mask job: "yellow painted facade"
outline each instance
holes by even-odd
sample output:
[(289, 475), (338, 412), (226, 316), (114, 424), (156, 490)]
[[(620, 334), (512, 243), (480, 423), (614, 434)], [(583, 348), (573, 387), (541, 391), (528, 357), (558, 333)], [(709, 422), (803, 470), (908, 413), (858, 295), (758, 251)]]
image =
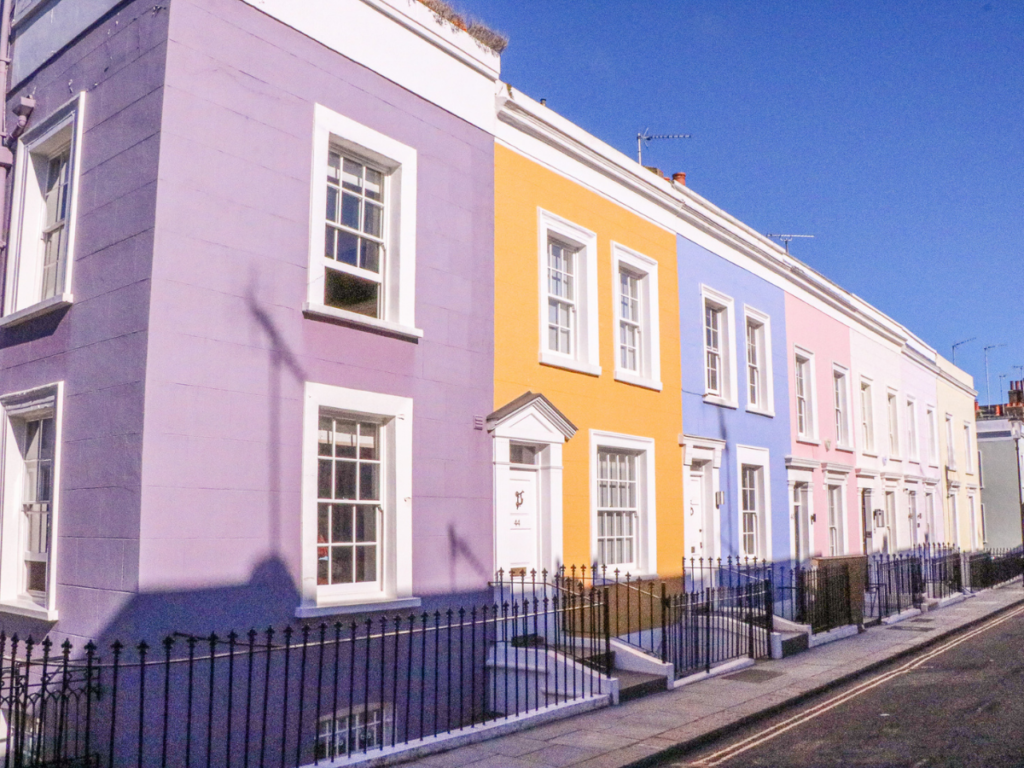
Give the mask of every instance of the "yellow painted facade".
[[(937, 360), (941, 374), (937, 379), (937, 400), (939, 424), (940, 460), (945, 473), (943, 502), (944, 516), (948, 531), (955, 529), (955, 538), (947, 535), (947, 541), (957, 544), (963, 550), (980, 549), (982, 545), (981, 501), (974, 408), (973, 378), (939, 355)], [(970, 457), (968, 451), (967, 430), (970, 435)], [(951, 421), (951, 430), (945, 425), (948, 416)], [(973, 527), (972, 522), (972, 501), (973, 505)]]
[[(662, 576), (680, 572), (683, 551), (683, 503), (682, 450), (678, 440), (682, 430), (678, 292), (675, 236), (609, 199), (499, 144), (495, 151), (495, 405), (496, 409), (529, 391), (545, 395), (580, 430), (564, 445), (562, 483), (563, 551), (559, 559), (566, 564), (590, 564), (596, 559), (592, 547), (596, 500), (592, 498), (591, 429), (654, 439), (655, 488), (648, 492), (656, 510), (657, 570)], [(539, 251), (539, 208), (596, 234), (599, 356), (600, 376), (539, 363), (541, 345), (539, 316), (542, 299), (539, 286), (540, 260), (548, 257)], [(614, 375), (617, 341), (612, 260), (613, 241), (658, 262), (661, 392), (616, 380)]]

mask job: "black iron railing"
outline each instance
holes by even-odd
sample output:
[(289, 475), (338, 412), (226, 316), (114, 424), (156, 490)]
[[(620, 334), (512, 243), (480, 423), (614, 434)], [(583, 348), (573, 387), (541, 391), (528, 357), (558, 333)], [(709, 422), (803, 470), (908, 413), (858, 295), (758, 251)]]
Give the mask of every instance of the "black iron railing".
[(878, 621), (912, 608), (920, 607), (925, 597), (925, 581), (921, 558), (913, 552), (892, 554), (877, 554), (870, 556), (868, 560), (865, 593), (865, 621), (873, 620)]
[[(772, 630), (772, 590), (769, 578), (747, 578), (752, 569), (723, 572), (714, 578), (698, 579), (688, 576), (664, 579), (639, 579), (610, 567), (596, 566), (565, 566), (552, 573), (544, 571), (519, 572), (512, 579), (500, 570), (494, 583), (502, 600), (512, 596), (533, 599), (542, 594), (567, 594), (584, 603), (596, 592), (603, 593), (608, 616), (607, 627), (608, 637), (627, 644), (659, 660), (672, 663), (677, 677), (738, 657), (761, 658), (770, 655), (770, 634)], [(565, 643), (582, 663), (598, 666), (601, 652), (586, 640)], [(610, 665), (614, 656), (609, 642), (604, 660)]]
[(303, 766), (369, 753), (604, 694), (610, 681), (599, 670), (580, 662), (568, 649), (585, 639), (591, 653), (607, 622), (607, 601), (599, 590), (584, 602), (558, 594), (473, 608), (328, 624), (205, 637), (171, 636), (157, 644), (60, 646), (0, 635), (0, 709), (9, 727), (3, 768), (39, 766)]
[(966, 556), (969, 582), (968, 586), (973, 591), (989, 588), (1011, 580), (1021, 575), (1024, 570), (1024, 554), (1019, 548), (1012, 550), (997, 550), (971, 553)]
[(920, 560), (925, 593), (929, 599), (943, 599), (962, 592), (963, 584), (962, 556), (958, 549), (950, 545), (935, 544), (918, 546), (912, 554)]
[(666, 597), (662, 649), (663, 659), (672, 662), (677, 679), (701, 670), (708, 671), (714, 665), (740, 657), (763, 658), (770, 656), (770, 636), (773, 629), (772, 586), (768, 579), (740, 585), (709, 587)]

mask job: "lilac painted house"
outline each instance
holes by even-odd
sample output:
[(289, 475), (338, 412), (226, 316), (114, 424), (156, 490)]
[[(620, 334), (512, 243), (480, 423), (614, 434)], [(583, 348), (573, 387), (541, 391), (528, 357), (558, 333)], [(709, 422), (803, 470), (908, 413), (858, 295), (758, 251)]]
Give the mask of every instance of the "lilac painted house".
[(482, 595), (493, 567), (490, 437), (482, 428), (493, 401), (493, 129), (498, 55), (414, 0), (49, 0), (28, 0), (13, 12), (5, 192), (9, 219), (0, 325), (0, 406), (3, 434), (0, 629), (77, 638), (152, 637), (172, 631), (196, 633), (441, 605)]

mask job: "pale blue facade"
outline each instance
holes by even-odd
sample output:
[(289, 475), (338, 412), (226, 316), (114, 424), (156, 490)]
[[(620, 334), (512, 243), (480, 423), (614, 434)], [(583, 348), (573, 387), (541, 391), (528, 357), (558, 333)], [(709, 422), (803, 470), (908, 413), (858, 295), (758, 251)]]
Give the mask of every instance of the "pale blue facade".
[[(764, 510), (771, 523), (765, 541), (759, 549), (762, 556), (781, 562), (791, 557), (791, 516), (785, 459), (790, 447), (790, 421), (784, 292), (772, 284), (681, 236), (677, 237), (681, 341), (683, 432), (689, 443), (703, 439), (723, 442), (714, 490), (721, 493), (718, 514), (718, 542), (710, 549), (718, 557), (741, 555), (740, 453), (767, 453)], [(705, 377), (704, 288), (731, 299), (732, 309), (727, 355), (735, 369), (735, 407), (707, 402)], [(773, 415), (751, 411), (746, 373), (746, 309), (767, 317), (765, 341), (770, 341), (770, 376), (773, 402), (767, 404)]]

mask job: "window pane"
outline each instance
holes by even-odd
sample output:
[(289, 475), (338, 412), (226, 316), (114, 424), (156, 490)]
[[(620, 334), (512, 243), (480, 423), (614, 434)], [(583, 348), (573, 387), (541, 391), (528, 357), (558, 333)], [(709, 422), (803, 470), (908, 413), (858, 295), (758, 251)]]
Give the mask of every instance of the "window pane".
[(373, 236), (378, 237), (382, 236), (383, 207), (367, 202), (364, 209), (364, 220), (363, 231)]
[(337, 245), (333, 254), (329, 252), (327, 255), (334, 257), (337, 261), (355, 266), (357, 265), (357, 258), (359, 241), (358, 237), (350, 233), (339, 230), (331, 230), (336, 232)]
[(331, 569), (331, 583), (335, 584), (340, 583), (352, 583), (353, 579), (353, 560), (351, 547), (336, 547), (332, 548)]
[(353, 536), (354, 532), (353, 519), (354, 507), (347, 505), (337, 504), (333, 506), (331, 537), (331, 543), (350, 543), (354, 540)]
[(356, 424), (340, 420), (334, 421), (334, 432), (335, 456), (343, 458), (356, 458)]
[(376, 506), (366, 505), (360, 505), (356, 510), (355, 542), (375, 542), (377, 537), (377, 522), (378, 512)]
[(365, 196), (372, 200), (382, 200), (383, 175), (379, 172), (370, 168), (366, 168), (365, 181)]
[(328, 221), (337, 223), (339, 214), (338, 206), (339, 198), (338, 190), (332, 186), (328, 186), (327, 193), (327, 202), (326, 217)]
[[(330, 536), (330, 513), (331, 505), (327, 504), (318, 504), (318, 535), (317, 537), (318, 543), (328, 543)], [(327, 547), (318, 547), (318, 558), (326, 557), (327, 551)]]
[(26, 577), (26, 590), (33, 592), (46, 592), (46, 562), (30, 561), (26, 563), (27, 570)]
[(342, 224), (353, 229), (359, 229), (360, 223), (359, 219), (360, 209), (360, 202), (358, 197), (350, 194), (344, 194), (342, 197), (341, 220)]
[(343, 462), (339, 461), (335, 463), (335, 494), (334, 498), (348, 500), (357, 498), (356, 491), (356, 464), (352, 462)]
[(338, 308), (372, 317), (379, 317), (379, 294), (380, 284), (333, 270), (327, 270), (325, 282), (325, 304)]
[(342, 177), (343, 187), (348, 190), (359, 192), (362, 187), (362, 178), (363, 166), (360, 164), (346, 158), (344, 159)]
[(368, 240), (361, 241), (362, 253), (362, 257), (360, 266), (370, 271), (380, 273), (380, 268), (381, 248), (379, 244)]
[(359, 498), (363, 500), (375, 500), (379, 499), (379, 465), (374, 463), (360, 464), (360, 493)]
[(341, 165), (341, 155), (335, 152), (330, 152), (328, 158), (328, 181), (336, 183), (340, 182), (341, 173), (340, 169)]
[(318, 463), (318, 498), (324, 499), (328, 499), (332, 498), (331, 490), (332, 484), (332, 462), (329, 460), (320, 460)]
[(356, 575), (355, 580), (359, 582), (371, 582), (376, 580), (376, 546), (361, 546), (356, 548)]
[(331, 440), (332, 420), (328, 417), (320, 417), (318, 428), (318, 455), (323, 456), (332, 456)]

